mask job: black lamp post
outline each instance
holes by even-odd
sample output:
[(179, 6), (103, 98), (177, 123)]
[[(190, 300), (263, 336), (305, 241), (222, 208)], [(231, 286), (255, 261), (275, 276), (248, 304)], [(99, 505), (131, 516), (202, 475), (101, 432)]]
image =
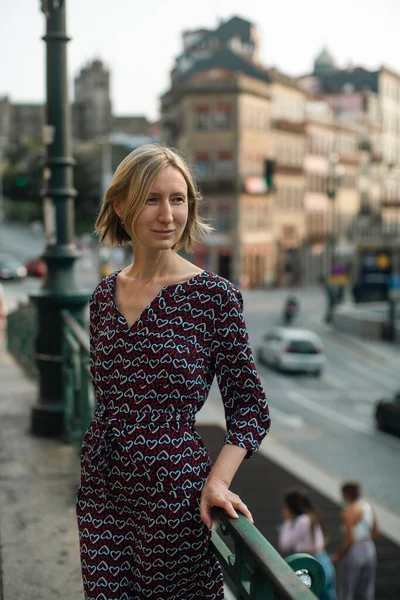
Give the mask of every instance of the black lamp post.
[(72, 144), (70, 110), (67, 88), (67, 57), (66, 46), (69, 39), (66, 34), (66, 0), (41, 0), (41, 8), (46, 17), (46, 35), (42, 38), (46, 43), (47, 88), (46, 124), (53, 133), (47, 145), (46, 167), (49, 177), (45, 193), (47, 198), (54, 204), (55, 224), (55, 242), (49, 240), (43, 256), (48, 268), (47, 276), (40, 291), (30, 297), (38, 309), (38, 326), (36, 342), (36, 358), (39, 374), (38, 399), (32, 411), (32, 432), (36, 434), (57, 437), (64, 432), (62, 338), (62, 328), (61, 311), (68, 308), (82, 324), (84, 307), (88, 299), (88, 292), (78, 288), (75, 271), (75, 262), (79, 256), (74, 241), (74, 199), (77, 193), (73, 187), (73, 171), (74, 161), (71, 155)]

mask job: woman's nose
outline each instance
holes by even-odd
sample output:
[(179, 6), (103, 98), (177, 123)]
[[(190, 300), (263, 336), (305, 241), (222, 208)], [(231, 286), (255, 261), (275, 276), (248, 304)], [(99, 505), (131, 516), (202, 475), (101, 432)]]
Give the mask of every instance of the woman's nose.
[(169, 202), (161, 202), (159, 206), (159, 211), (158, 218), (164, 222), (169, 222), (173, 221), (172, 208)]

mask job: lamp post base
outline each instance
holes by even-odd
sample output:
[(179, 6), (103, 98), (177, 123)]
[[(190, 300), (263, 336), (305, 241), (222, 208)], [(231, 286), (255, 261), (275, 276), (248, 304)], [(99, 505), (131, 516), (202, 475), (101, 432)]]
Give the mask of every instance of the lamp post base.
[(36, 352), (35, 357), (39, 375), (38, 382), (38, 399), (32, 409), (31, 424), (31, 431), (34, 435), (58, 438), (64, 433), (64, 391), (65, 379), (63, 373), (64, 362), (63, 343), (63, 325), (61, 313), (64, 309), (69, 311), (82, 326), (85, 322), (84, 310), (90, 296), (90, 291), (78, 291), (68, 294), (55, 294), (51, 291), (41, 290), (30, 297), (37, 309), (37, 319)]
[(39, 403), (33, 406), (31, 414), (31, 433), (37, 436), (53, 438), (62, 438), (64, 434), (64, 413), (62, 405), (60, 403), (48, 404), (50, 403), (43, 404)]

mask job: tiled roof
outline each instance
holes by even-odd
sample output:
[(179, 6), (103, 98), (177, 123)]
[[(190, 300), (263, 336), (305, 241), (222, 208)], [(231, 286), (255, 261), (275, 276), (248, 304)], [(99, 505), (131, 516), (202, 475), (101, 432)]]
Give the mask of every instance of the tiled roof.
[(351, 70), (337, 70), (332, 73), (322, 75), (322, 74), (317, 75), (321, 85), (321, 89), (325, 92), (330, 93), (340, 92), (346, 84), (352, 84), (356, 90), (370, 90), (378, 93), (378, 81), (379, 71), (369, 71), (360, 67), (358, 67)]
[(239, 36), (243, 43), (251, 43), (251, 33), (252, 23), (246, 20), (236, 16), (235, 16), (227, 21), (222, 23), (219, 27), (212, 31), (207, 32), (204, 37), (197, 41), (195, 45), (200, 45), (210, 40), (217, 38), (221, 43), (225, 43), (234, 37)]
[(266, 82), (270, 82), (270, 78), (267, 71), (249, 60), (235, 53), (228, 48), (224, 48), (205, 58), (197, 60), (193, 66), (183, 73), (177, 75), (177, 81), (183, 82), (195, 74), (216, 68), (224, 68), (233, 72), (238, 72)]

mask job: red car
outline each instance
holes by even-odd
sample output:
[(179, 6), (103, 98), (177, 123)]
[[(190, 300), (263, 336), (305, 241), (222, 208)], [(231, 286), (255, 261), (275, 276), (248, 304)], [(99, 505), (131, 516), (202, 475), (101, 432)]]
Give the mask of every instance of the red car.
[(38, 277), (45, 277), (47, 273), (47, 265), (41, 257), (38, 257), (26, 263), (25, 266), (27, 270), (28, 275)]

